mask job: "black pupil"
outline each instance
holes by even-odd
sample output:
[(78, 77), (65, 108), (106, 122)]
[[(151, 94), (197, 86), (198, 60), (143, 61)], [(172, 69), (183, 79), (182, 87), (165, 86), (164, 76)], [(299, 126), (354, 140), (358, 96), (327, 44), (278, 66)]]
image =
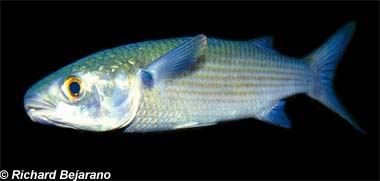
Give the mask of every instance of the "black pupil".
[(69, 87), (71, 94), (75, 95), (76, 96), (79, 94), (80, 90), (80, 86), (78, 82), (71, 82), (69, 86)]

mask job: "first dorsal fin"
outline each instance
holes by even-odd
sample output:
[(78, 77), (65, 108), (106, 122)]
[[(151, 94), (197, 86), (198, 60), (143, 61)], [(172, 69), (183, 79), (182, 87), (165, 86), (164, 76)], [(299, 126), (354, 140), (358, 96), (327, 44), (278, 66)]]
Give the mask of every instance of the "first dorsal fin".
[(271, 36), (262, 36), (264, 37), (256, 38), (249, 41), (252, 43), (253, 43), (262, 48), (269, 49), (274, 51), (273, 44), (273, 37)]

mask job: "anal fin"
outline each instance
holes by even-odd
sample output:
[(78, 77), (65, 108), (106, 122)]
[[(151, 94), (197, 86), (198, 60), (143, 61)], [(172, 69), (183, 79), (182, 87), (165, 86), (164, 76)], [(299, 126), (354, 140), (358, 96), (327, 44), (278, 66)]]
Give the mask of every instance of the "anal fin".
[(281, 100), (283, 101), (280, 101), (268, 110), (264, 112), (265, 113), (261, 116), (260, 117), (263, 121), (286, 128), (291, 128), (291, 123), (286, 115), (284, 111), (285, 103), (285, 101)]
[(175, 128), (173, 129), (177, 129), (190, 128), (201, 127), (214, 125), (217, 123), (201, 123), (193, 121), (189, 122), (179, 123), (173, 127)]

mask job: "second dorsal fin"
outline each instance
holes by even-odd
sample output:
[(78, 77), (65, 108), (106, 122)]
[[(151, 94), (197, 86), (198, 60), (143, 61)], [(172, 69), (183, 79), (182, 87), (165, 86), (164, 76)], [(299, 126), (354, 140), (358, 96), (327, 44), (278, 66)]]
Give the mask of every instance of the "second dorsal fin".
[(258, 46), (262, 48), (263, 48), (275, 51), (273, 47), (273, 37), (271, 36), (262, 36), (264, 37), (256, 38), (248, 41), (252, 43), (253, 43)]

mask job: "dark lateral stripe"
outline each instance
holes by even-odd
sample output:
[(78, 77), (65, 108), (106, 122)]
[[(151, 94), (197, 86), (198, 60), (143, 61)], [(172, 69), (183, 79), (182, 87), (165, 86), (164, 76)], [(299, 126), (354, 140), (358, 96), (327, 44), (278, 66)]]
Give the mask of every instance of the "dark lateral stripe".
[(247, 65), (226, 64), (225, 64), (217, 62), (210, 62), (206, 63), (202, 69), (209, 71), (217, 71), (222, 72), (220, 71), (229, 72), (271, 72), (275, 73), (292, 74), (298, 74), (306, 72), (309, 72), (308, 67), (304, 67), (290, 68), (282, 66), (274, 66), (266, 65), (268, 66), (258, 65), (251, 65), (247, 66)]
[(309, 83), (301, 80), (293, 81), (295, 80), (285, 81), (256, 81), (258, 80), (250, 81), (238, 81), (240, 80), (232, 81), (213, 81), (202, 79), (196, 80), (192, 80), (188, 79), (186, 80), (182, 80), (173, 85), (175, 86), (173, 87), (189, 87), (187, 88), (196, 87), (201, 87), (206, 89), (208, 88), (212, 88), (231, 87), (236, 88), (257, 87), (265, 87), (286, 86), (305, 86), (311, 84)]
[(297, 92), (307, 92), (309, 87), (305, 86), (304, 87), (300, 86), (292, 89), (288, 89), (287, 87), (275, 87), (277, 88), (259, 90), (254, 92), (232, 92), (226, 93), (215, 91), (209, 91), (193, 89), (191, 90), (187, 89), (181, 90), (175, 90), (165, 89), (165, 100), (169, 99), (173, 99), (178, 100), (189, 102), (202, 102), (231, 103), (235, 102), (240, 103), (252, 101), (256, 100), (265, 94), (267, 96), (272, 96), (277, 97), (282, 95), (285, 96), (291, 95)]
[(192, 102), (212, 103), (221, 103), (234, 104), (232, 103), (239, 104), (243, 104), (253, 102), (255, 98), (259, 97), (257, 96), (247, 96), (239, 98), (227, 96), (227, 97), (206, 96), (192, 95), (193, 96), (185, 95), (177, 95), (171, 94), (166, 96), (166, 99), (172, 99), (176, 100), (180, 99), (181, 101)]
[(280, 86), (273, 86), (263, 87), (265, 86), (255, 87), (237, 88), (229, 87), (231, 88), (221, 87), (212, 87), (208, 88), (198, 87), (184, 86), (180, 86), (174, 87), (176, 86), (165, 87), (164, 91), (167, 93), (181, 95), (179, 94), (188, 95), (195, 95), (216, 96), (232, 96), (236, 97), (250, 95), (256, 95), (265, 93), (270, 92), (282, 91), (291, 90), (299, 88), (306, 88), (309, 86), (305, 85), (301, 85), (297, 87), (295, 87), (292, 85), (284, 85)]
[(199, 75), (194, 75), (185, 79), (197, 81), (222, 81), (227, 83), (244, 82), (263, 82), (268, 81), (266, 82), (283, 81), (294, 81), (307, 82), (310, 78), (306, 77), (302, 77), (283, 75), (268, 74), (254, 75), (243, 75), (239, 74), (233, 75), (225, 75), (205, 74), (197, 74)]
[(167, 94), (166, 93), (165, 99), (168, 100), (172, 99), (175, 100), (179, 100), (189, 102), (208, 102), (227, 103), (237, 103), (252, 102), (252, 101), (257, 99), (260, 95), (225, 95), (223, 96), (215, 94), (216, 95), (206, 94), (174, 94), (171, 92)]

